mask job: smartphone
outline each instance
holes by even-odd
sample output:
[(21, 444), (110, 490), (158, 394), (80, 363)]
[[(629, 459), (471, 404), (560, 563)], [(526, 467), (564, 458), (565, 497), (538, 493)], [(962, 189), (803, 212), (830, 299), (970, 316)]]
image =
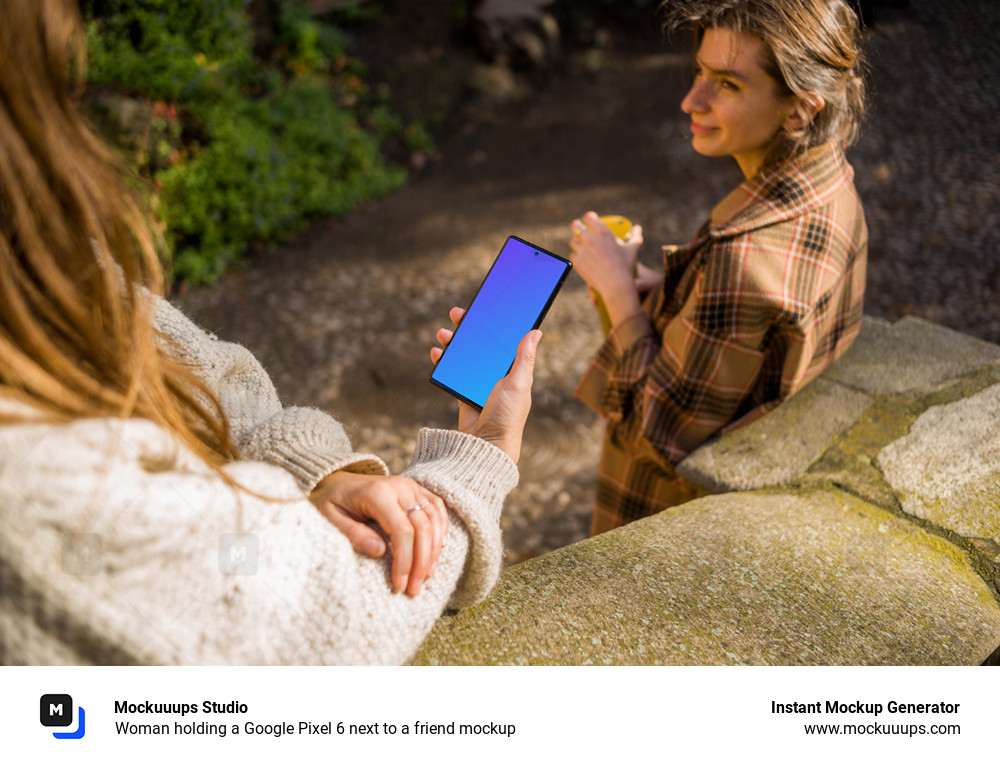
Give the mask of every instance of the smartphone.
[(527, 333), (538, 327), (573, 266), (570, 261), (513, 235), (504, 244), (430, 377), (431, 382), (472, 406), (482, 409), (495, 384), (509, 372), (514, 360), (518, 344)]

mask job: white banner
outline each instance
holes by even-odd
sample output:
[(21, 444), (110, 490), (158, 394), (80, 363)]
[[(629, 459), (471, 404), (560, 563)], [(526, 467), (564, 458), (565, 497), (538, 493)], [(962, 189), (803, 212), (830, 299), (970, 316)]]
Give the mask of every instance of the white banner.
[(639, 758), (656, 763), (805, 762), (812, 764), (876, 763), (893, 757), (909, 765), (951, 762), (969, 755), (995, 753), (996, 687), (989, 668), (463, 668), (0, 668), (0, 732), (6, 764), (170, 763), (179, 766), (213, 763), (292, 763), (291, 758), (319, 764), (344, 762), (426, 764), (630, 763)]

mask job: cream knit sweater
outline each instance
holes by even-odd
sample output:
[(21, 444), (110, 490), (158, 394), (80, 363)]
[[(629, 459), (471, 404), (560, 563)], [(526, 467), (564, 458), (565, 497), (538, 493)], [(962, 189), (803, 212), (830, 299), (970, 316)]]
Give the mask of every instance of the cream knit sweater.
[[(305, 497), (318, 481), (335, 469), (386, 474), (384, 462), (372, 455), (354, 452), (341, 425), (324, 412), (303, 408), (282, 408), (269, 377), (246, 348), (216, 340), (164, 301), (158, 306), (157, 327), (179, 343), (216, 392), (231, 422), (243, 459), (228, 466), (229, 475), (251, 491), (284, 500), (274, 503), (231, 488), (165, 431), (146, 420), (90, 419), (63, 425), (24, 424), (0, 425), (0, 663), (57, 664), (210, 664), (403, 663), (411, 656), (445, 607), (474, 604), (488, 593), (498, 576), (502, 550), (498, 520), (504, 497), (517, 484), (517, 469), (506, 454), (480, 439), (453, 431), (423, 429), (407, 474), (446, 500), (451, 514), (448, 537), (435, 573), (417, 598), (391, 592), (387, 561), (362, 557)], [(8, 413), (18, 406), (9, 401), (0, 404)]]

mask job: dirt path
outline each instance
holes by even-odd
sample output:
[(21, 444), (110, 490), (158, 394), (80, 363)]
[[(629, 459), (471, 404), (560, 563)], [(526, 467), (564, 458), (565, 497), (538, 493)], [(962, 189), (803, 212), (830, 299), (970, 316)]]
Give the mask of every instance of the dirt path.
[[(662, 47), (642, 45), (607, 52), (599, 69), (562, 76), (518, 103), (477, 107), (442, 145), (442, 158), (405, 190), (342, 219), (320, 223), (303, 237), (255, 260), (251, 269), (225, 277), (215, 288), (187, 293), (179, 302), (204, 326), (253, 350), (271, 373), (285, 402), (328, 408), (345, 422), (357, 448), (383, 454), (393, 471), (403, 469), (419, 426), (452, 426), (455, 408), (451, 398), (425, 381), (431, 369), (427, 351), (450, 306), (466, 304), (506, 236), (513, 233), (565, 254), (569, 220), (588, 209), (622, 213), (643, 224), (647, 243), (640, 258), (654, 265), (659, 243), (686, 242), (712, 205), (740, 180), (734, 166), (694, 155), (683, 132), (687, 121), (678, 106), (688, 79), (689, 60)], [(1000, 276), (995, 260), (1000, 238), (996, 118), (1000, 104), (994, 92), (970, 96), (951, 86), (960, 82), (993, 82), (988, 51), (996, 52), (997, 11), (963, 0), (943, 11), (936, 2), (915, 0), (909, 11), (887, 16), (872, 33), (874, 74), (881, 93), (869, 132), (851, 156), (873, 228), (868, 312), (888, 318), (914, 312), (996, 342), (1000, 340)], [(599, 343), (599, 328), (580, 278), (573, 276), (546, 319), (535, 384), (535, 403), (523, 452), (521, 486), (510, 499), (504, 521), (510, 563), (585, 537), (601, 427), (572, 396), (573, 385)], [(976, 136), (955, 136), (954, 121), (964, 113), (993, 149), (984, 153)], [(933, 114), (918, 107), (935, 96)]]

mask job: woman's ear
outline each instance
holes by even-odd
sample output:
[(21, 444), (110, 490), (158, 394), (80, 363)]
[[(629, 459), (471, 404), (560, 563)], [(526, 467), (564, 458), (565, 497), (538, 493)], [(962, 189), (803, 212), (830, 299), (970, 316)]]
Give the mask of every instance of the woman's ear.
[(794, 131), (801, 130), (808, 126), (825, 105), (825, 100), (819, 93), (809, 92), (801, 96), (795, 96), (796, 102), (793, 110), (784, 123), (783, 128), (787, 131)]

